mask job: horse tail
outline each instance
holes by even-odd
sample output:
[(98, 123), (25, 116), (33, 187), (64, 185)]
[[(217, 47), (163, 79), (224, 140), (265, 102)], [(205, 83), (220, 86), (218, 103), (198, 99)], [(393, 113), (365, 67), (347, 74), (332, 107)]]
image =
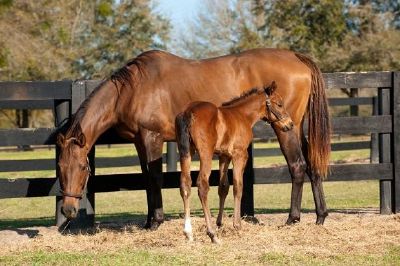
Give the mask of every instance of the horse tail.
[(320, 70), (310, 57), (296, 53), (297, 58), (310, 68), (312, 81), (311, 86), (311, 91), (308, 106), (308, 143), (308, 159), (312, 173), (313, 173), (322, 177), (326, 177), (328, 173), (330, 152), (331, 151), (330, 140), (331, 126), (329, 116), (328, 105), (325, 90), (325, 83), (322, 74)]
[(191, 114), (186, 112), (185, 112), (178, 114), (175, 121), (176, 132), (176, 136), (177, 142), (180, 158), (188, 157), (190, 154), (190, 134), (189, 130), (191, 125)]

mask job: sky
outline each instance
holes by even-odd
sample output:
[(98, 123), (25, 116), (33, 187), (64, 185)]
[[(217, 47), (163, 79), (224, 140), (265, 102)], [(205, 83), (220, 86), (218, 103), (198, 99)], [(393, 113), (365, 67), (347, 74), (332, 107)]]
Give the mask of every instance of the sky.
[(186, 21), (191, 19), (197, 12), (200, 6), (202, 0), (158, 0), (158, 6), (157, 10), (162, 14), (171, 19), (172, 24), (175, 29), (179, 28)]

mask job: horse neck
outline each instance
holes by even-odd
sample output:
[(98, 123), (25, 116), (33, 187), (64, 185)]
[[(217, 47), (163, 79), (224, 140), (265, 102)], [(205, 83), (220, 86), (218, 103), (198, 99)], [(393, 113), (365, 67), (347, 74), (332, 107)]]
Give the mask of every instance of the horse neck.
[(240, 113), (242, 117), (246, 118), (246, 119), (251, 126), (252, 127), (257, 121), (261, 119), (264, 115), (262, 111), (262, 106), (266, 104), (265, 103), (266, 99), (265, 94), (260, 94), (256, 93), (256, 94), (248, 96), (248, 97), (237, 103), (231, 108)]
[(114, 84), (110, 81), (106, 81), (97, 88), (92, 93), (86, 101), (86, 103), (83, 103), (77, 112), (82, 112), (80, 123), (81, 128), (82, 132), (85, 136), (86, 140), (86, 146), (89, 150), (101, 134), (111, 127), (116, 124), (117, 120), (117, 115), (116, 106), (118, 98), (118, 91)]

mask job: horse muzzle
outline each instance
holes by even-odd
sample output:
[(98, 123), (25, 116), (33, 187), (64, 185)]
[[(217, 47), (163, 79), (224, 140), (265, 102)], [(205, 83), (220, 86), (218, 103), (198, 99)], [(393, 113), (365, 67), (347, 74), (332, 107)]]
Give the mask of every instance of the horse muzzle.
[(289, 122), (289, 123), (285, 125), (282, 127), (282, 131), (285, 132), (289, 131), (293, 129), (293, 122)]
[(62, 214), (68, 219), (73, 219), (77, 217), (78, 213), (79, 200), (74, 198), (72, 198), (64, 197), (64, 202), (61, 209)]
[(64, 207), (63, 205), (62, 210), (62, 212), (66, 218), (71, 219), (73, 219), (77, 217), (77, 209), (73, 206), (66, 206)]

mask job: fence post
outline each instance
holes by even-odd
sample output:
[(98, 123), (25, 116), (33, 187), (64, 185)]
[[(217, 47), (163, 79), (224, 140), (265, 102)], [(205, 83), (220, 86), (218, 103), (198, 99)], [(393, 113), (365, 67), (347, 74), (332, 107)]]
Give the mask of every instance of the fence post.
[(400, 72), (394, 72), (393, 75), (392, 98), (393, 99), (391, 112), (393, 124), (392, 133), (393, 139), (392, 148), (393, 146), (392, 152), (393, 156), (392, 160), (393, 164), (393, 183), (394, 190), (393, 188), (394, 198), (393, 209), (394, 213), (400, 213)]
[(248, 160), (244, 170), (243, 179), (243, 191), (241, 203), (241, 216), (254, 216), (254, 172), (253, 147), (253, 143), (251, 143), (248, 148), (247, 150), (248, 154)]
[(177, 147), (176, 142), (167, 142), (167, 152), (166, 156), (167, 164), (167, 171), (169, 172), (173, 171), (177, 171)]
[[(375, 133), (372, 133), (371, 135), (370, 154), (370, 163), (378, 163), (379, 161), (379, 134)], [(372, 115), (375, 116), (379, 114), (379, 108), (378, 97), (373, 97)]]
[[(64, 126), (67, 122), (70, 116), (70, 102), (68, 101), (55, 101), (55, 109), (54, 107), (55, 115), (55, 126), (58, 128)], [(63, 202), (63, 198), (61, 194), (56, 195), (56, 213), (55, 211), (56, 225), (59, 227), (63, 225), (66, 221), (66, 217), (62, 214), (61, 209)], [(58, 189), (57, 194), (61, 189), (61, 187), (59, 181), (59, 177), (60, 175), (59, 170), (57, 166), (59, 160), (60, 150), (57, 144), (56, 147), (56, 171), (57, 181), (56, 186)]]
[[(91, 177), (89, 178), (90, 182), (89, 181), (84, 194), (80, 202), (80, 207), (78, 216), (75, 222), (77, 228), (85, 228), (94, 226), (95, 206), (95, 195), (92, 189), (94, 183), (95, 165), (94, 161), (95, 157), (95, 148), (94, 146), (88, 154), (89, 163), (91, 168)], [(72, 82), (72, 87), (71, 114), (75, 113), (83, 101), (85, 100), (89, 93), (86, 88), (86, 82), (82, 80)]]
[[(380, 214), (392, 214), (392, 180), (380, 180)], [(383, 134), (379, 134), (379, 163), (387, 163), (391, 162), (391, 138), (390, 134), (387, 133)], [(390, 89), (386, 88), (378, 88), (378, 111), (379, 115), (385, 115), (390, 114)]]

